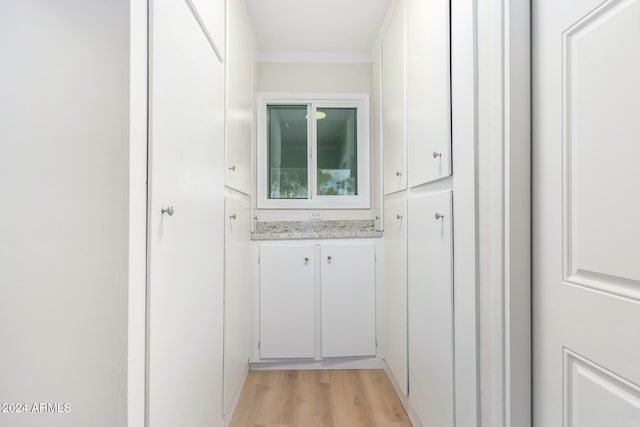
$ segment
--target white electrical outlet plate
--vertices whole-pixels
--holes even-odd
[[[322,217],[322,212],[318,211],[314,211],[309,213],[309,218],[312,220],[322,220],[323,216]]]

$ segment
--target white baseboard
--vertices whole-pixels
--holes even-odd
[[[384,369],[388,376],[394,388],[396,393],[402,404],[406,412],[413,427],[423,427],[423,425],[417,416],[411,404],[409,396],[404,394],[401,389],[398,382],[389,368],[385,360],[383,362]]]
[[[247,376],[249,372],[249,367],[248,365],[246,369],[245,369],[243,377],[241,381],[241,385],[238,389],[233,399],[232,405],[228,411],[223,418],[223,426],[228,427],[230,424],[236,409],[238,403],[246,382]]]
[[[375,358],[367,359],[346,359],[342,358],[338,360],[321,360],[299,361],[284,361],[252,362],[250,365],[250,370],[320,370],[343,369],[384,369],[384,360]]]

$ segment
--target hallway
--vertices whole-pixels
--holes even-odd
[[[251,371],[248,375],[230,427],[273,426],[336,427],[412,426],[397,396],[389,379],[383,370],[309,370],[305,371]]]

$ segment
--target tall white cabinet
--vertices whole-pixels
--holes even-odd
[[[147,422],[150,427],[185,425],[196,426],[220,426],[222,422],[223,335],[224,183],[224,66],[213,48],[212,40],[206,36],[189,3],[169,0],[155,0],[151,2],[150,68],[149,230],[148,321],[148,353]]]
[[[451,110],[450,57],[450,5],[448,0],[399,0],[396,9],[389,11],[388,25],[382,38],[382,96],[381,100],[384,192],[385,275],[384,286],[384,357],[387,369],[399,392],[405,394],[410,416],[415,425],[453,427],[454,391],[453,303],[452,208]]]

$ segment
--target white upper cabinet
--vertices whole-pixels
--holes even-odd
[[[215,46],[215,48],[221,59],[225,57],[225,37],[226,27],[225,23],[226,19],[225,12],[225,0],[189,0],[194,7],[196,13],[203,24],[205,29]]]
[[[255,59],[255,41],[249,18],[243,0],[228,0],[227,59],[226,63],[227,69],[226,87],[227,91],[226,138],[226,185],[245,194],[250,194],[252,187],[251,159],[253,133],[253,103]]]
[[[384,171],[384,193],[389,194],[406,189],[407,182],[406,175],[405,104],[405,50],[404,3],[400,1],[383,39],[382,48],[382,79],[383,83],[382,108]]]
[[[451,154],[450,51],[449,0],[406,0],[407,54],[407,128],[408,172],[409,187],[413,187],[451,175]]]
[[[372,356],[376,354],[375,334],[376,330],[375,259],[375,243],[370,242],[359,244],[321,244],[321,313],[322,335],[322,357]]]

